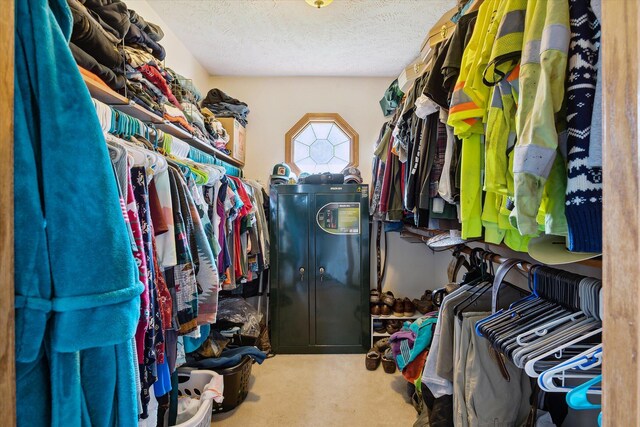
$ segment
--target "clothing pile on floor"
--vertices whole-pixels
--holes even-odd
[[[262,315],[242,297],[226,297],[219,300],[217,321],[202,333],[199,339],[185,338],[186,366],[204,369],[228,368],[238,365],[244,356],[248,356],[258,363],[263,363],[271,349],[265,322]]]
[[[461,10],[452,20],[456,29],[431,49],[433,53],[424,70],[398,104],[397,82],[390,87],[381,106],[392,118],[380,129],[373,166],[371,213],[378,220],[403,221],[431,229],[460,230],[463,239],[482,237],[492,244],[504,243],[515,251],[526,251],[530,239],[541,234],[566,236],[569,251],[602,253],[602,164],[601,93],[599,77],[600,24],[588,0],[530,1],[485,0],[478,9],[461,7],[479,2],[460,1]]]
[[[74,23],[70,46],[73,56],[85,77],[119,92],[131,100],[178,126],[201,140],[228,154],[226,147],[230,137],[215,116],[230,117],[229,113],[232,109],[246,125],[247,107],[224,94],[217,102],[209,101],[215,107],[213,111],[205,105],[201,106],[202,94],[191,80],[164,66],[165,50],[159,43],[165,34],[160,27],[146,20],[120,0],[67,0],[71,10]]]

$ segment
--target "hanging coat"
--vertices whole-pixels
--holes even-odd
[[[138,321],[142,286],[139,282],[108,151],[94,107],[68,46],[72,25],[71,14],[65,0],[16,0],[15,35],[14,185],[15,199],[15,305],[17,412],[18,426],[137,426],[137,412],[133,339]]]

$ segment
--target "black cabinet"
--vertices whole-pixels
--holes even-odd
[[[368,190],[367,185],[280,185],[271,189],[271,315],[272,344],[276,353],[356,353],[365,351],[369,341],[368,293],[369,289],[369,235]]]

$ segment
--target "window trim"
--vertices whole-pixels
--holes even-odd
[[[285,135],[285,161],[290,167],[293,172],[298,175],[302,172],[294,162],[293,157],[293,142],[300,132],[311,122],[321,122],[334,123],[346,134],[351,138],[350,154],[351,160],[347,166],[352,166],[357,167],[359,163],[359,134],[337,113],[306,113]]]

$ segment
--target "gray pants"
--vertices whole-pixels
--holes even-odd
[[[504,377],[496,360],[497,355],[491,351],[488,341],[475,333],[475,325],[477,321],[487,316],[489,313],[464,313],[462,321],[455,320],[456,345],[455,358],[456,365],[454,383],[454,422],[456,427],[516,427],[522,425],[526,419],[530,408],[529,400],[531,393],[530,380],[524,372],[503,357],[505,367],[509,377],[508,382]]]

